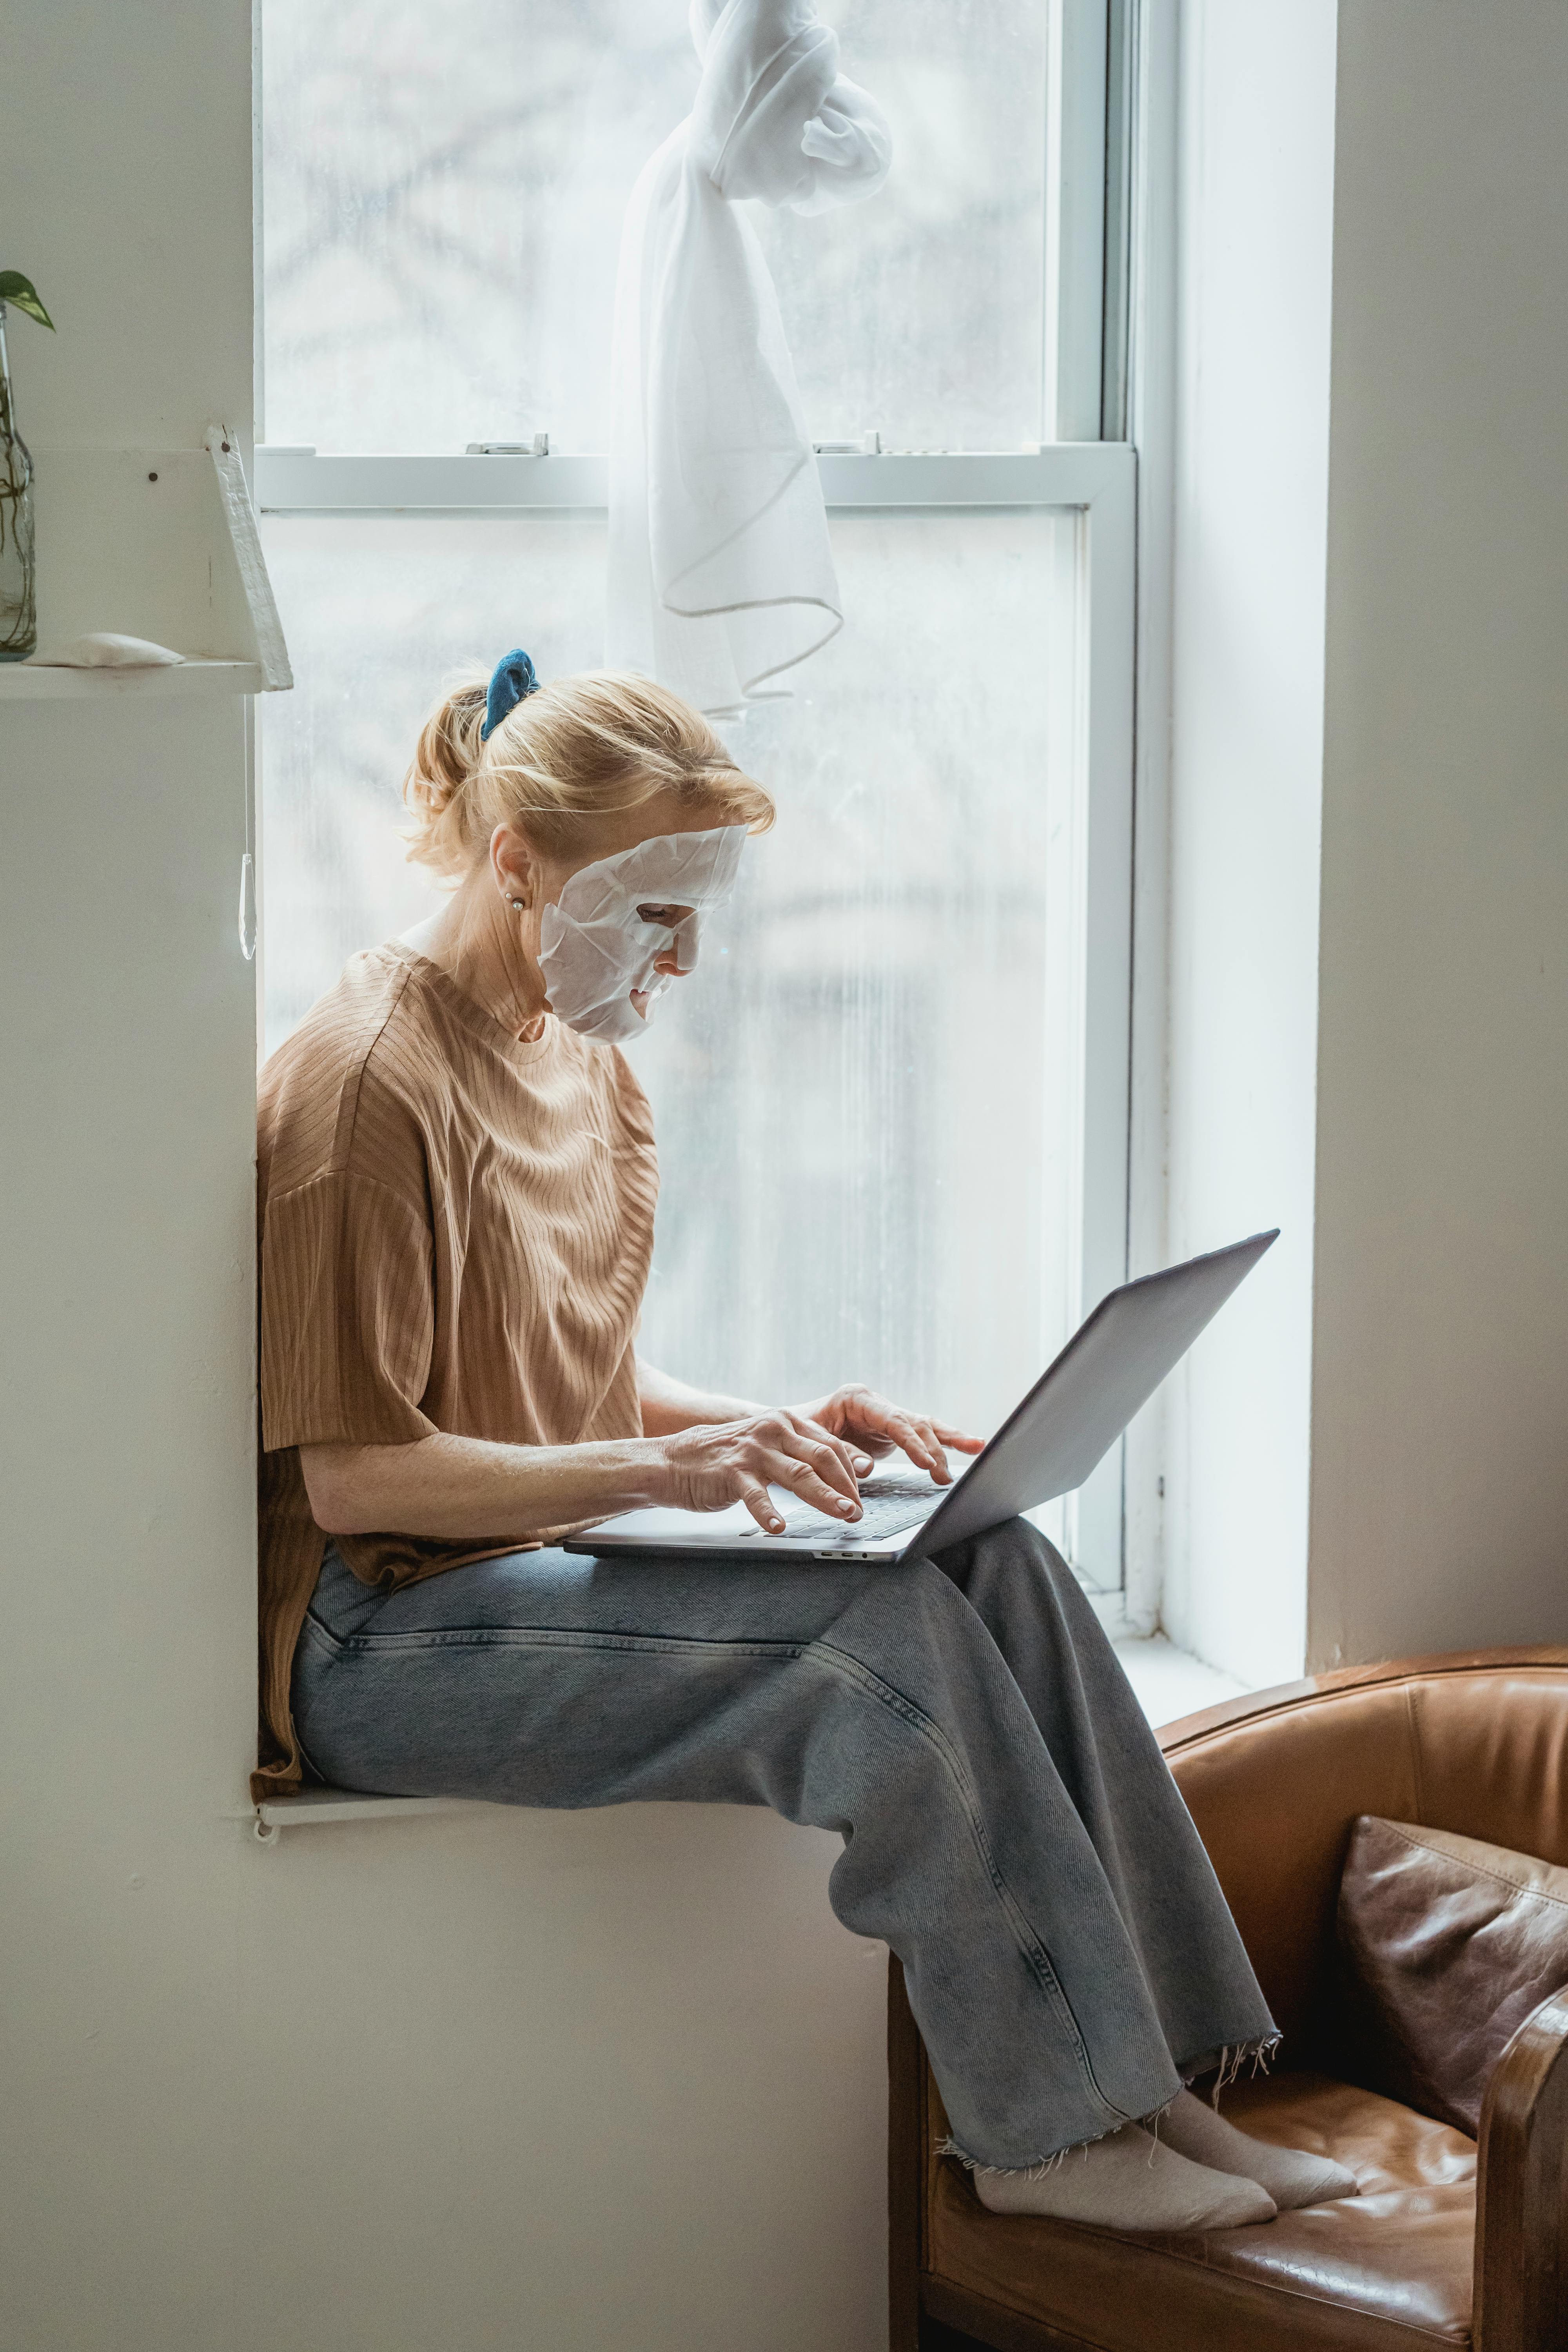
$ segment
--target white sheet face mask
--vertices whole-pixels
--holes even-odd
[[[647,997],[647,1017],[672,978],[655,970],[657,959],[673,950],[683,975],[697,965],[702,914],[731,896],[748,830],[742,823],[703,832],[658,835],[581,869],[565,883],[559,903],[546,906],[542,912],[540,961],[553,1013],[575,1032],[602,1042],[625,1042],[641,1034],[647,1023],[631,1001],[634,991]],[[637,909],[648,906],[681,906],[693,910],[676,927],[645,921]]]

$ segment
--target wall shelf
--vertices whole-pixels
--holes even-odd
[[[101,699],[117,696],[184,698],[259,693],[269,689],[260,663],[207,658],[188,658],[180,665],[150,668],[83,670],[11,664],[0,667],[0,702],[34,699]]]
[[[39,649],[47,652],[85,634],[111,632],[150,640],[184,656],[182,664],[139,670],[73,670],[0,664],[0,699],[100,699],[113,694],[181,698],[277,691],[292,687],[292,676],[237,446],[215,424],[201,446],[174,449],[45,447],[34,451]]]

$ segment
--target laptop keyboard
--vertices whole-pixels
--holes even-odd
[[[921,1524],[946,1489],[938,1489],[929,1476],[917,1477],[869,1478],[861,1487],[862,1517],[854,1522],[841,1522],[830,1514],[797,1503],[783,1509],[784,1536],[851,1545],[888,1537]]]

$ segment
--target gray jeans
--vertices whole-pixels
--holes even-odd
[[[943,1554],[940,1565],[596,1559],[545,1549],[462,1567],[387,1594],[364,1587],[329,1549],[296,1657],[292,1703],[311,1766],[338,1787],[570,1809],[658,1799],[760,1804],[844,1837],[829,1884],[834,1911],[851,1932],[885,1940],[898,1956],[961,2152],[988,2167],[1022,2168],[1155,2112],[1221,2051],[1263,2044],[1275,2030],[1208,1860],[1107,1639],[1069,1569],[1030,1525],[1016,1521]]]

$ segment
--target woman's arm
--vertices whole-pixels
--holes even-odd
[[[437,1433],[418,1441],[389,1444],[329,1444],[300,1446],[300,1463],[314,1519],[329,1534],[365,1534],[387,1531],[433,1538],[530,1537],[538,1531],[639,1507],[651,1501],[657,1465],[646,1440],[533,1448]]]
[[[752,1401],[700,1391],[637,1358],[636,1362],[644,1434],[650,1437],[667,1435],[697,1426],[720,1424],[757,1415],[764,1409]]]
[[[544,1529],[590,1522],[623,1510],[655,1505],[709,1512],[742,1500],[759,1524],[773,1532],[783,1525],[767,1488],[777,1484],[818,1508],[850,1520],[861,1515],[851,1449],[799,1414],[745,1407],[721,1424],[702,1423],[638,1439],[553,1447],[514,1445],[438,1433],[401,1445],[301,1445],[299,1455],[313,1517],[324,1532],[338,1534],[396,1533],[452,1540],[527,1539]]]
[[[313,1517],[324,1532],[351,1535],[385,1532],[450,1540],[531,1538],[542,1530],[600,1519],[624,1510],[656,1506],[707,1511],[743,1499],[757,1523],[773,1532],[783,1524],[766,1489],[778,1485],[818,1508],[851,1520],[860,1516],[858,1482],[877,1456],[899,1447],[942,1483],[950,1480],[943,1447],[978,1452],[980,1442],[922,1416],[905,1414],[866,1388],[846,1387],[807,1407],[765,1410],[745,1401],[701,1392],[638,1360],[643,1438],[552,1447],[515,1445],[444,1433],[397,1445],[302,1445],[300,1458]]]

